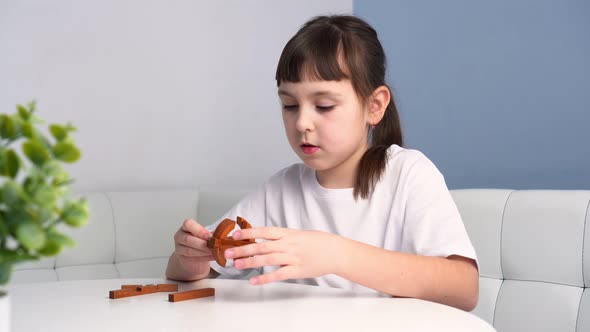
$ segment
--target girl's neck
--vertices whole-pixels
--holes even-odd
[[[318,182],[323,188],[330,189],[344,189],[353,188],[355,181],[355,177],[350,175],[348,171],[343,172],[339,169],[336,173],[334,169],[330,169],[332,170],[316,171],[316,177]]]
[[[365,147],[358,150],[349,158],[340,164],[332,168],[324,170],[316,170],[316,179],[321,186],[327,189],[341,189],[354,188],[356,181],[356,176],[359,163],[364,153],[367,149],[367,145]]]

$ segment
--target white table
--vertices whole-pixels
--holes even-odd
[[[160,279],[111,279],[109,280],[67,281],[13,285],[7,288],[11,296],[12,332],[51,331],[143,331],[255,331],[259,332],[266,331],[328,331],[332,332],[351,331],[495,331],[491,326],[476,316],[451,307],[420,300],[382,297],[358,294],[338,289],[283,283],[273,283],[261,286],[251,286],[244,280],[208,279],[190,283],[179,283],[179,291],[207,287],[215,287],[216,296],[173,303],[168,302],[168,293],[157,293],[113,300],[108,297],[109,290],[119,289],[122,284],[146,284],[169,283],[174,281]]]

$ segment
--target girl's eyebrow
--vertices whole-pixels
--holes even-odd
[[[330,91],[324,90],[320,91],[317,91],[311,94],[310,96],[315,97],[328,95],[326,96],[332,96],[341,97],[342,95],[338,93]],[[295,98],[294,97],[294,96],[286,91],[281,89],[279,89],[278,92],[279,95],[282,95]]]
[[[284,95],[290,97],[291,97],[293,96],[284,90],[279,89],[278,92],[279,95]]]

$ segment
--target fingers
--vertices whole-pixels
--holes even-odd
[[[201,239],[206,241],[207,240],[212,236],[212,233],[205,228],[196,221],[191,219],[185,219],[181,227],[181,229],[185,232],[189,233]]]
[[[258,255],[262,255],[279,252],[283,252],[282,248],[282,244],[276,241],[266,241],[268,242],[263,242],[234,247],[229,249],[225,250],[224,254],[226,258],[236,259],[244,257],[248,257]]]
[[[175,244],[178,244],[203,250],[207,248],[207,241],[193,235],[193,234],[185,232],[181,229],[174,235],[174,238]]]
[[[175,250],[175,254],[184,259],[197,259],[200,261],[208,261],[213,260],[212,251],[207,246],[207,240],[211,233],[197,222],[191,219],[186,219],[179,230],[174,234]]]
[[[285,253],[275,253],[271,254],[261,255],[234,260],[234,267],[237,269],[246,269],[262,267],[267,266],[274,266],[291,265],[295,263],[293,256]]]
[[[243,229],[235,231],[232,235],[234,240],[256,239],[260,239],[275,240],[279,239],[285,235],[289,230],[285,228],[271,227],[261,227],[257,228],[253,228]]]
[[[197,249],[187,246],[178,244],[175,247],[175,254],[179,256],[198,258],[197,257],[203,258],[207,258],[209,257],[213,258],[211,250],[207,250]]]
[[[253,277],[249,280],[250,284],[255,285],[260,285],[268,283],[277,281],[281,281],[289,279],[296,278],[297,268],[292,266],[286,266],[278,269],[274,271],[268,273]]]

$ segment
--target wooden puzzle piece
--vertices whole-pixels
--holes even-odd
[[[251,228],[252,226],[244,219],[239,216],[237,216],[237,223],[240,228],[243,229]]]
[[[116,299],[128,297],[135,296],[150,294],[158,292],[174,292],[178,291],[178,284],[158,284],[156,285],[152,284],[150,285],[122,285],[121,288],[122,289],[109,291],[109,299]]]
[[[230,219],[226,218],[219,224],[213,233],[213,234],[212,238],[216,238],[220,239],[222,238],[226,238],[230,232],[234,229],[235,225],[235,221],[234,221]]]
[[[138,288],[139,287],[141,287],[141,285],[123,285],[122,284],[121,289],[134,289],[134,290]]]
[[[245,245],[252,243],[256,243],[254,239],[242,240],[235,240],[227,235],[235,228],[236,222],[226,218],[219,224],[213,233],[211,238],[207,241],[207,247],[211,249],[216,262],[221,266],[225,267],[227,262],[224,254],[225,250],[233,247]],[[251,226],[245,219],[238,216],[237,218],[237,225],[242,229],[252,228]]]
[[[214,296],[215,294],[215,288],[203,288],[201,289],[191,290],[177,293],[169,294],[169,302],[176,302],[205,297]]]
[[[177,292],[178,290],[178,285],[176,284],[157,284],[158,292]]]

